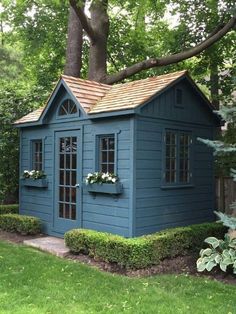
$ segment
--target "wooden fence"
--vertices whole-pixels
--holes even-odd
[[[216,178],[216,208],[221,211],[230,214],[232,213],[232,208],[231,210],[230,205],[234,202],[236,202],[236,184],[231,177],[218,177],[220,178]]]

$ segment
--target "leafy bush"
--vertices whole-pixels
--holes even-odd
[[[200,252],[200,257],[197,261],[197,268],[200,273],[205,270],[210,271],[216,266],[219,265],[220,269],[225,272],[227,271],[228,267],[232,268],[234,273],[236,274],[236,239],[233,231],[236,230],[236,217],[231,217],[225,214],[220,212],[216,212],[216,213],[223,225],[231,229],[225,236],[224,240],[215,238],[214,236],[209,237],[204,240],[205,243],[209,244],[210,248],[202,249]]]
[[[215,212],[215,213],[220,219],[220,220],[224,226],[225,226],[233,230],[236,230],[236,217],[230,216],[225,214],[221,212]]]
[[[15,214],[2,214],[4,215],[0,215],[0,229],[10,232],[17,232],[24,235],[28,234],[32,234],[31,235],[40,233],[41,228],[41,224],[39,219],[34,217]]]
[[[121,236],[91,230],[81,229],[75,229],[71,230],[65,234],[65,243],[73,253],[82,253],[87,254],[96,259],[100,259],[107,262],[113,262],[125,268],[143,268],[157,264],[164,259],[187,254],[190,250],[197,251],[203,240],[209,235],[222,236],[225,232],[226,229],[221,225],[214,223],[206,223],[204,224],[194,225],[187,227],[175,228],[166,230],[150,235],[127,239]]]
[[[225,235],[225,240],[219,240],[214,237],[209,237],[203,241],[210,245],[210,248],[202,249],[200,252],[200,257],[197,262],[197,268],[200,273],[205,270],[210,271],[216,266],[219,265],[222,271],[226,272],[228,267],[232,267],[235,275],[236,273],[236,239],[232,239],[229,235]]]
[[[19,205],[17,204],[12,204],[8,205],[0,205],[0,215],[3,214],[15,214],[19,213]]]

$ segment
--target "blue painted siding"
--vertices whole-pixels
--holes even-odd
[[[96,136],[103,134],[111,134],[115,133],[117,138],[116,146],[117,152],[117,173],[123,185],[123,193],[118,197],[100,194],[98,194],[94,197],[88,192],[84,190],[83,197],[83,228],[88,228],[120,234],[124,236],[129,236],[129,204],[131,176],[129,170],[131,165],[130,156],[130,145],[131,141],[130,130],[130,122],[128,117],[123,119],[104,120],[84,126],[83,143],[83,177],[85,178],[88,173],[98,170],[96,167],[96,157],[97,155],[95,151],[96,143]]]
[[[213,134],[213,129],[207,125],[200,126],[193,123],[183,122],[179,123],[174,121],[158,119],[158,118],[139,117],[136,122],[137,126],[136,140],[136,175],[137,179],[136,184],[136,230],[135,235],[137,236],[153,232],[172,227],[212,220],[213,216],[214,198],[212,151],[203,144],[197,141],[197,137],[212,138]],[[166,129],[172,129],[187,130],[192,132],[193,142],[192,146],[193,152],[193,186],[187,187],[165,188],[162,181],[163,173],[164,158],[162,150],[163,146],[163,137]],[[145,116],[149,112],[146,108]]]
[[[52,217],[53,209],[53,166],[52,156],[53,152],[52,147],[52,135],[48,127],[44,126],[45,127],[27,128],[22,129],[21,136],[21,156],[20,173],[23,173],[24,170],[31,170],[31,150],[30,152],[31,141],[39,138],[43,138],[43,146],[44,154],[43,158],[44,164],[44,170],[47,174],[47,177],[49,184],[47,189],[39,189],[31,187],[25,187],[20,185],[20,211],[22,214],[35,216],[41,219],[43,223],[44,232],[49,233],[51,229],[53,216]]]
[[[176,122],[184,122],[194,123],[200,125],[205,125],[212,126],[214,123],[214,116],[208,108],[206,104],[187,80],[185,79],[163,93],[158,97],[157,97],[147,105],[143,106],[140,110],[142,116],[157,117],[157,118],[170,120]],[[175,105],[175,89],[180,88],[183,93],[183,108],[177,108]]]
[[[132,176],[129,171],[130,167],[130,123],[129,118],[104,120],[94,123],[90,120],[78,121],[77,122],[71,121],[60,123],[56,122],[54,114],[52,114],[50,124],[38,127],[22,129],[21,162],[21,173],[26,169],[30,169],[30,141],[36,138],[43,138],[44,142],[44,167],[49,183],[47,189],[39,189],[20,186],[20,213],[27,215],[32,215],[38,217],[42,220],[45,232],[49,234],[54,234],[55,230],[53,224],[54,196],[54,137],[55,131],[81,128],[83,130],[81,138],[82,160],[82,165],[79,165],[84,180],[87,174],[96,170],[95,168],[96,160],[95,144],[96,134],[111,134],[115,132],[117,137],[117,173],[124,187],[123,193],[118,197],[107,195],[98,194],[94,197],[84,189],[82,192],[82,216],[81,227],[116,233],[125,236],[129,236],[129,210],[130,184]]]
[[[78,227],[110,232],[128,237],[138,236],[171,227],[211,220],[213,216],[212,212],[214,207],[214,187],[213,158],[211,149],[198,141],[196,137],[212,138],[215,131],[215,121],[203,101],[187,81],[182,81],[137,110],[137,115],[109,117],[91,120],[81,111],[80,117],[58,119],[56,114],[58,105],[69,96],[63,86],[58,92],[44,120],[44,125],[21,128],[21,145],[20,172],[31,167],[30,141],[43,138],[44,162],[44,167],[49,183],[47,189],[40,189],[20,186],[20,213],[27,215],[32,215],[40,218],[43,223],[45,233],[63,236],[63,232],[54,228],[55,190],[55,153],[54,149],[56,132],[74,130],[80,130],[80,140],[81,158],[77,168],[80,173],[80,197],[78,201],[80,206]],[[163,167],[164,163],[163,148],[163,138],[166,129],[173,129],[191,132],[193,140],[192,149],[193,161],[192,165],[193,179],[191,186],[185,187],[166,188],[163,184]],[[116,171],[123,185],[123,193],[118,196],[100,194],[92,195],[82,187],[82,183],[89,172],[97,171],[96,137],[105,134],[115,134],[116,142]],[[175,95],[175,87],[183,90],[183,108],[176,107],[174,103]]]

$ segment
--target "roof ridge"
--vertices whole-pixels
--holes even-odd
[[[162,77],[175,76],[176,74],[180,74],[178,75],[181,76],[188,73],[188,70],[180,70],[182,71],[177,71],[163,74],[154,76],[150,76],[146,78],[132,81],[127,82],[123,83],[120,83],[112,85],[112,87],[131,84],[134,84],[138,82],[142,82],[150,80],[157,78],[161,79]]]
[[[104,83],[101,83],[93,80],[91,80],[80,78],[75,77],[66,75],[65,74],[61,74],[60,76],[62,79],[66,78],[76,81],[80,81],[88,83],[93,83],[95,85],[107,87],[111,87],[112,86]]]
[[[41,106],[31,113],[17,120],[14,124],[39,121],[46,109],[59,84],[65,85],[69,89],[86,113],[100,113],[108,111],[126,110],[127,109],[136,107],[142,104],[159,92],[169,86],[175,81],[187,74],[187,70],[181,70],[156,76],[152,76],[142,79],[129,82],[112,85],[106,84],[62,74],[56,84],[45,105]]]

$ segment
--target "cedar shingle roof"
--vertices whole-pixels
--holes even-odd
[[[65,82],[73,94],[79,102],[85,111],[85,112],[89,112],[92,106],[105,96],[105,95],[112,87],[112,86],[95,82],[93,81],[85,80],[68,76],[62,75],[61,77]]]
[[[44,105],[43,107],[41,107],[26,115],[19,119],[14,122],[14,124],[21,124],[31,122],[37,122],[39,119],[45,107]]]
[[[107,92],[103,98],[101,99],[90,109],[89,114],[114,111],[132,109],[144,103],[157,93],[165,88],[170,84],[180,77],[187,73],[185,71],[181,71],[173,73],[154,77],[152,77],[122,84],[113,85],[111,89]]]
[[[60,77],[65,83],[87,114],[93,114],[123,110],[133,109],[146,102],[157,93],[164,89],[179,78],[185,75],[188,71],[181,71],[172,73],[140,80],[112,86],[91,81],[72,77],[64,75]],[[47,105],[38,109],[16,121],[15,124],[20,124],[38,121],[47,106]]]

